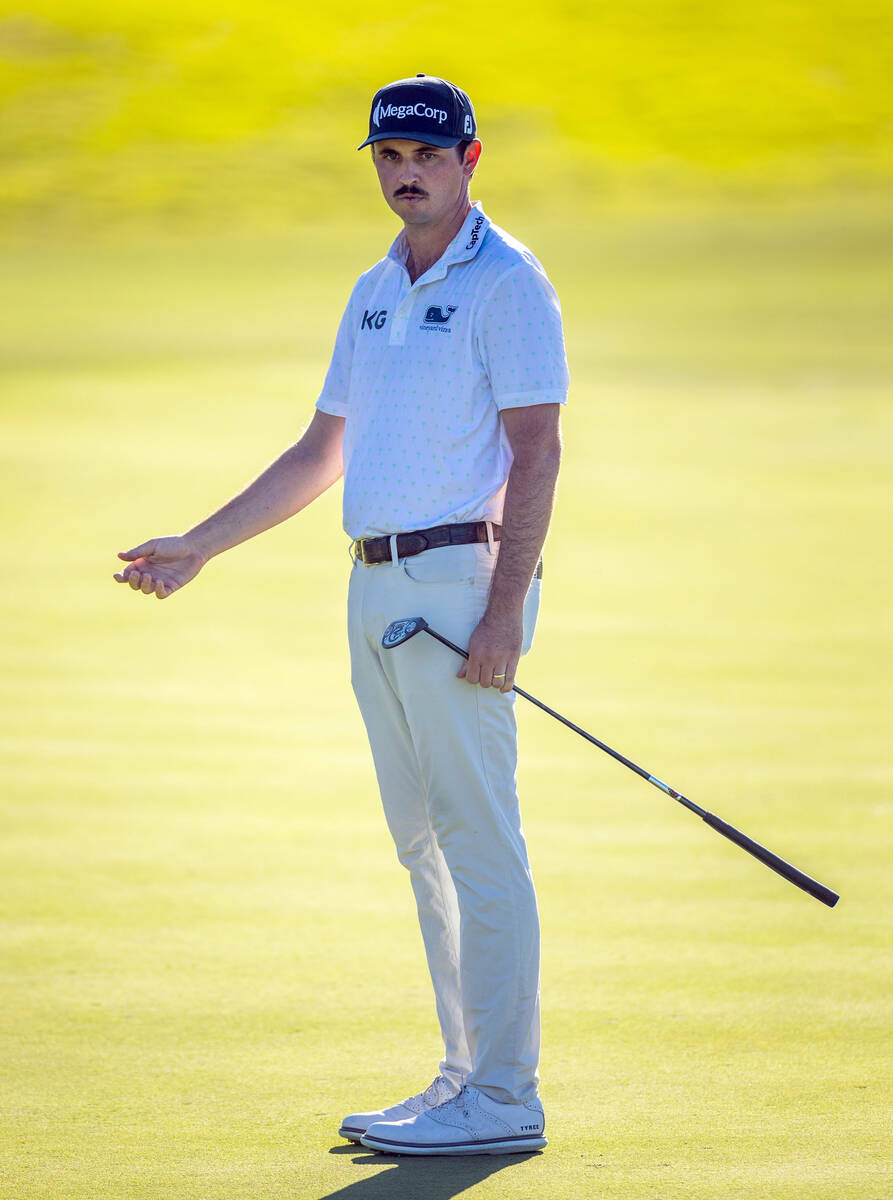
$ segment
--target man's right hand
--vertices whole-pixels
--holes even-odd
[[[160,599],[166,598],[193,579],[205,564],[206,560],[196,549],[186,536],[169,536],[150,540],[126,552],[119,552],[118,557],[129,564],[121,571],[113,576],[117,582],[129,584],[132,589],[147,595],[153,594]]]

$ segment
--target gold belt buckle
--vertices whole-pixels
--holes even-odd
[[[355,555],[361,562],[363,566],[371,565],[366,562],[365,552],[365,539],[356,539],[354,542],[354,547]]]

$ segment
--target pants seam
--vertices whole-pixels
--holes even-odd
[[[512,933],[514,948],[516,1002],[511,1030],[512,1062],[516,1063],[518,1059],[518,1026],[521,1008],[521,981],[522,983],[520,925],[516,907],[512,905]],[[475,688],[476,725],[479,751],[483,777],[485,781],[492,811],[499,816],[499,825],[504,824],[501,811],[496,801],[484,749],[480,706],[481,702],[480,686]],[[513,1082],[516,1091],[518,1084],[516,1073],[513,1068]]]

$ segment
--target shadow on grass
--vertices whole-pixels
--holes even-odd
[[[450,1200],[497,1172],[540,1156],[540,1152],[503,1156],[443,1156],[421,1157],[389,1155],[363,1150],[356,1145],[340,1146],[330,1149],[332,1155],[354,1155],[352,1161],[358,1166],[389,1167],[369,1177],[359,1179],[323,1196],[318,1200]]]

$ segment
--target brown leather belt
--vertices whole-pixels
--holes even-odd
[[[457,523],[397,534],[396,551],[398,558],[413,556],[430,549],[446,546],[488,542],[487,522]],[[351,547],[352,556],[367,566],[390,562],[392,558],[390,535],[356,540]],[[492,539],[497,542],[501,539],[502,527],[492,523]]]

